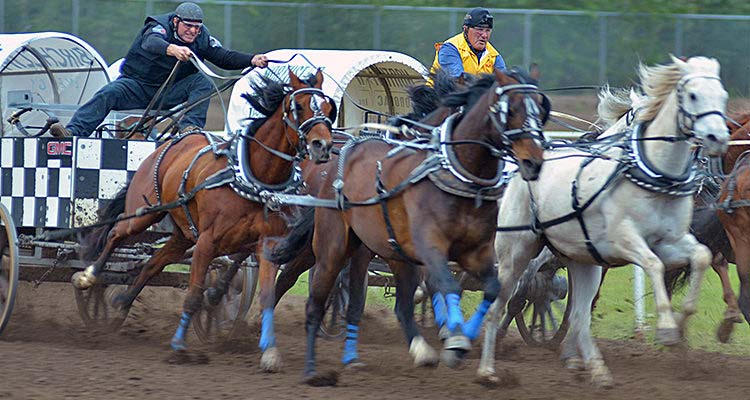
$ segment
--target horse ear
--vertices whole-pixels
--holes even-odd
[[[300,80],[296,74],[295,75],[291,68],[292,67],[288,67],[288,71],[290,80],[290,84],[293,88],[297,88],[301,86],[302,86],[302,84]]]
[[[495,78],[498,83],[502,86],[507,85],[513,83],[509,81],[511,80],[511,79],[499,69],[495,68],[494,71]]]
[[[678,68],[685,73],[689,73],[689,69],[687,64],[687,60],[684,60],[680,58],[673,56],[675,55],[670,54],[670,57],[672,61]]]
[[[322,88],[322,84],[324,77],[321,68],[318,68],[315,77],[315,87],[319,89]]]
[[[538,82],[541,75],[540,70],[538,64],[534,63],[532,63],[530,67],[530,77]]]

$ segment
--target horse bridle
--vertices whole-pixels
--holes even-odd
[[[337,114],[337,108],[334,100],[320,89],[316,88],[304,88],[293,91],[289,96],[289,107],[285,107],[283,114],[283,119],[286,125],[294,130],[298,136],[298,142],[297,149],[299,157],[304,157],[307,153],[307,135],[314,126],[320,124],[324,124],[330,131]],[[310,102],[310,107],[313,112],[312,117],[300,123],[298,104],[295,97],[302,94],[307,94],[311,95]],[[322,102],[326,102],[331,105],[332,109],[328,115],[324,114],[320,106]],[[290,113],[292,118],[288,118]]]
[[[497,101],[489,107],[490,114],[490,118],[497,131],[502,135],[503,145],[510,147],[513,141],[526,137],[536,139],[542,142],[545,140],[542,131],[542,127],[546,123],[549,116],[551,106],[548,98],[544,93],[540,91],[537,85],[524,83],[499,86],[495,89],[495,93],[498,97]],[[524,94],[524,103],[526,110],[526,118],[522,126],[518,128],[508,130],[507,126],[509,111],[509,98],[511,93],[519,92]],[[537,94],[542,96],[542,106],[546,112],[542,119],[539,106],[530,94]]]
[[[678,113],[677,120],[678,128],[682,134],[689,138],[695,137],[694,127],[696,122],[701,118],[711,115],[719,115],[722,119],[726,119],[724,112],[719,110],[715,110],[699,113],[692,113],[685,109],[683,103],[683,99],[684,87],[690,80],[703,78],[706,79],[721,80],[718,76],[701,74],[687,74],[681,78],[677,85],[677,93]]]

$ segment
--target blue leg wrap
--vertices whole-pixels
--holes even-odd
[[[441,293],[438,292],[432,295],[432,301],[433,309],[435,317],[435,321],[438,328],[440,328],[445,324],[448,317],[447,314],[445,298]]]
[[[483,320],[490,307],[492,303],[487,300],[483,300],[480,304],[475,312],[469,320],[463,325],[463,329],[464,335],[468,337],[470,340],[474,340],[479,334]]]
[[[447,326],[450,332],[454,332],[463,325],[463,317],[462,312],[460,308],[460,298],[459,294],[454,293],[450,293],[445,296],[447,305]]]
[[[262,311],[262,318],[261,335],[259,343],[259,346],[262,351],[264,351],[271,347],[275,347],[276,343],[274,331],[274,308],[269,308]]]
[[[186,350],[185,337],[186,332],[189,327],[191,320],[191,316],[185,312],[183,312],[180,319],[178,327],[170,343],[171,346],[174,351]]]
[[[357,347],[358,337],[358,331],[359,329],[357,325],[347,324],[347,332],[342,359],[342,363],[346,365],[358,359]]]

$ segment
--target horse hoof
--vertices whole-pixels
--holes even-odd
[[[353,360],[345,365],[344,368],[347,370],[355,371],[363,369],[366,367],[366,363],[357,360]]]
[[[191,354],[184,350],[176,350],[171,353],[166,359],[165,361],[170,364],[183,365],[201,365],[208,364],[210,360],[206,354],[201,353]]]
[[[667,346],[675,346],[681,343],[681,334],[679,328],[658,328],[656,331],[656,342],[662,345]]]
[[[477,375],[475,379],[475,382],[481,385],[488,387],[496,387],[499,382],[499,378],[495,374],[494,368],[479,368],[477,371]]]
[[[439,362],[439,357],[436,351],[426,342],[422,336],[416,336],[412,341],[409,351],[410,355],[413,357],[415,365],[418,367],[435,367]]]
[[[471,342],[469,338],[463,335],[456,335],[450,337],[445,340],[444,345],[444,349],[449,350],[457,350],[467,352],[471,350]]]
[[[282,359],[280,353],[276,347],[272,347],[264,351],[262,355],[260,363],[260,367],[263,372],[270,373],[276,373],[282,371]]]
[[[338,372],[330,370],[322,374],[313,373],[306,376],[303,380],[304,383],[308,385],[317,387],[326,386],[335,386],[338,381]]]
[[[585,366],[583,361],[581,358],[577,357],[571,357],[567,359],[566,359],[564,363],[566,369],[572,370],[576,370],[580,371],[585,370]]]
[[[460,367],[463,363],[466,352],[461,350],[444,349],[441,353],[440,358],[441,362],[448,367],[452,369],[456,369]]]
[[[75,288],[81,290],[85,290],[89,288],[95,284],[96,278],[93,274],[93,266],[89,266],[83,271],[76,272],[71,278],[71,282]]]
[[[614,385],[614,381],[612,376],[608,368],[602,359],[593,359],[590,363],[589,368],[591,372],[591,382],[594,387],[601,389],[611,389]]]
[[[722,343],[728,343],[731,337],[734,327],[735,322],[731,320],[725,319],[720,323],[717,333],[717,339]]]

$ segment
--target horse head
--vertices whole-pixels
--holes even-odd
[[[287,95],[288,99],[285,102],[285,122],[298,133],[296,146],[308,154],[311,160],[318,164],[328,161],[333,143],[332,132],[332,123],[336,118],[337,110],[335,101],[321,90],[323,79],[322,71],[318,69],[316,75],[306,80],[301,79],[289,68],[290,85],[293,90]]]
[[[725,153],[728,147],[729,133],[725,120],[725,113],[728,95],[719,76],[719,63],[715,59],[703,57],[693,57],[685,61],[672,56],[673,63],[680,70],[681,74],[675,90],[678,111],[677,122],[679,131],[687,137],[694,137],[700,141],[709,155],[719,155]]]
[[[542,129],[548,118],[551,106],[549,100],[538,88],[539,69],[534,65],[528,75],[524,72],[519,70],[511,70],[506,73],[495,69],[495,75],[496,86],[488,95],[490,118],[494,127],[492,142],[506,148],[510,148],[513,156],[518,163],[519,170],[524,180],[534,180],[538,177],[543,161],[543,151],[542,144],[544,140]]]

